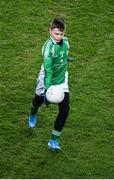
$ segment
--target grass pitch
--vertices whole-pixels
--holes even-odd
[[[74,0],[68,1],[64,0],[59,2],[55,0],[51,0],[43,1],[39,0],[29,1],[23,0],[15,1],[1,0],[0,5],[1,29],[0,33],[1,43],[0,53],[1,63],[1,78],[0,91],[1,101],[0,106],[1,110],[0,133],[0,178],[9,179],[7,178],[24,179],[42,179],[47,178],[51,179],[98,178],[114,178],[114,1],[112,0],[86,0]],[[47,143],[50,137],[57,111],[57,106],[51,105],[47,109],[44,105],[41,109],[37,126],[33,129],[29,129],[28,124],[28,118],[30,110],[32,98],[34,94],[36,80],[41,64],[41,48],[46,39],[49,37],[48,30],[50,22],[53,18],[59,16],[65,18],[67,25],[66,37],[68,36],[71,46],[70,54],[74,59],[73,63],[69,63],[69,81],[71,101],[71,107],[69,117],[60,140],[63,151],[60,153],[53,153],[48,151],[47,147]]]

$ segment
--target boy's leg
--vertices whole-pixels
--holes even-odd
[[[37,116],[36,115],[39,108],[43,102],[44,98],[44,96],[39,96],[36,94],[32,101],[32,105],[30,114],[29,119],[29,127],[33,128],[36,124],[37,120]]]
[[[42,104],[44,99],[44,96],[39,96],[36,94],[32,101],[31,114],[32,115],[36,115],[39,108]]]
[[[38,77],[37,79],[36,94],[32,101],[31,114],[30,112],[29,121],[29,125],[30,127],[34,127],[36,125],[37,117],[36,115],[39,108],[43,102],[45,93],[44,80],[45,73],[44,72],[43,66],[42,66]]]
[[[59,132],[61,132],[65,124],[66,120],[68,116],[69,110],[70,109],[69,106],[69,93],[65,92],[65,96],[63,101],[59,104],[58,103],[59,108],[59,112],[54,125],[54,129]]]
[[[54,129],[52,131],[51,139],[48,144],[49,148],[52,148],[53,150],[52,145],[54,148],[53,142],[55,142],[56,145],[57,142],[57,147],[55,144],[55,149],[56,150],[60,150],[61,148],[59,147],[58,140],[61,134],[63,128],[65,124],[66,120],[68,116],[69,110],[69,93],[65,92],[65,96],[63,101],[59,104],[58,103],[59,108],[59,112],[56,119],[54,126]]]

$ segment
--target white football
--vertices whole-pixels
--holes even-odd
[[[50,86],[46,92],[46,96],[47,100],[51,103],[58,103],[62,102],[62,101],[64,98],[64,93],[63,89],[57,86]]]

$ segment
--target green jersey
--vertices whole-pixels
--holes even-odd
[[[65,74],[67,70],[67,62],[69,46],[68,38],[64,37],[63,36],[63,41],[62,45],[60,45],[54,41],[52,37],[50,37],[45,43],[42,49],[43,63],[44,70],[45,74],[44,84],[46,89],[47,89],[52,85],[56,85],[64,83],[65,78]]]

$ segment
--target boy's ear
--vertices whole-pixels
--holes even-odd
[[[51,33],[51,28],[49,28],[49,33]]]

